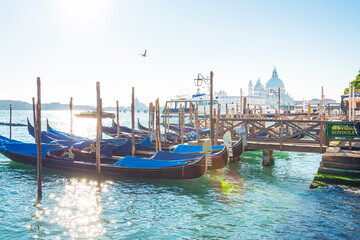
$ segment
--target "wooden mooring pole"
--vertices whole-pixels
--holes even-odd
[[[212,71],[210,73],[210,133],[211,141],[211,145],[214,145],[214,129],[213,112],[213,75],[214,75]]]
[[[193,122],[192,118],[193,118],[192,102],[190,100],[189,112],[190,110],[190,124],[194,123]]]
[[[243,114],[242,105],[243,96],[242,95],[242,88],[240,88],[240,115]]]
[[[165,103],[164,114],[164,121],[163,119],[164,125],[164,144],[165,148],[167,145],[167,106]]]
[[[181,130],[181,144],[184,144],[184,121],[183,123],[184,116],[183,118],[184,114],[183,109],[185,108],[181,107],[180,108],[180,119],[181,117],[180,121],[181,125],[180,124]]]
[[[196,140],[198,143],[199,139],[199,134],[198,136],[199,132],[199,121],[198,108],[198,104],[196,104],[195,113],[195,120],[196,136]]]
[[[37,148],[37,171],[38,195],[38,199],[42,199],[42,165],[41,146],[41,86],[40,77],[38,77],[37,80],[37,96],[36,115],[36,120],[37,124],[36,125],[36,129],[34,129],[34,133],[35,131],[37,132],[36,136]]]
[[[169,117],[170,112],[170,108],[168,106],[167,111],[167,132],[171,131],[169,130],[170,122],[170,115]]]
[[[101,116],[100,127],[100,139],[104,138],[103,137],[103,133],[102,128],[103,128],[102,119],[103,109],[102,98],[100,98],[100,105],[101,113],[100,111]]]
[[[97,100],[97,126],[96,145],[96,166],[97,178],[98,186],[100,185],[101,179],[101,175],[100,156],[100,147],[101,129],[101,123],[102,111],[101,107],[100,88],[100,82],[96,82]]]
[[[70,101],[70,130],[71,140],[73,140],[73,99],[71,96]]]
[[[206,107],[204,104],[204,111],[203,115],[204,123],[204,128],[207,129],[207,118],[206,114],[207,116],[206,111]]]
[[[278,89],[278,108],[279,110],[278,115],[279,113],[278,117],[280,118],[281,113],[281,109],[279,108],[281,108],[280,101],[280,86]]]
[[[151,131],[152,133],[151,126],[152,111],[152,103],[149,103],[149,110],[148,125],[148,136],[150,139],[151,135]]]
[[[132,87],[132,95],[131,112],[132,128],[132,156],[135,156],[135,98],[134,87]]]
[[[34,133],[35,143],[37,143],[37,134],[36,129],[37,129],[36,114],[36,108],[35,99],[33,96],[32,100],[33,106],[33,115],[34,129]]]
[[[215,139],[214,144],[216,145],[218,144],[219,132],[219,126],[220,118],[221,108],[221,104],[218,104],[218,113],[216,117],[216,122],[215,135]]]
[[[10,104],[9,108],[10,112],[9,127],[9,137],[11,140],[12,136],[12,104]]]
[[[117,137],[119,137],[120,133],[119,117],[119,101],[116,101],[116,105],[117,119]]]
[[[156,105],[152,104],[152,116],[151,114],[152,120],[152,133],[155,133],[155,106]]]
[[[162,151],[161,135],[161,128],[160,124],[161,120],[160,115],[161,115],[160,110],[160,105],[159,100],[158,98],[157,105],[157,119],[158,131],[159,147],[159,151]]]

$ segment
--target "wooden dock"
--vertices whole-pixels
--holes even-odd
[[[227,131],[231,131],[235,136],[240,126],[245,127],[245,133],[247,140],[246,151],[263,150],[263,155],[262,166],[270,166],[274,165],[273,151],[283,151],[298,152],[319,153],[323,154],[321,163],[313,182],[310,184],[310,188],[332,184],[349,186],[354,187],[360,187],[360,140],[352,137],[342,138],[329,137],[327,130],[327,124],[332,124],[347,125],[347,128],[352,128],[352,133],[356,137],[354,126],[356,122],[333,120],[326,120],[323,118],[319,120],[301,119],[289,119],[280,117],[276,119],[260,118],[243,118],[219,118],[220,131],[220,136]]]
[[[269,142],[251,141],[247,141],[247,145],[245,149],[246,151],[265,150],[285,151],[294,152],[299,152],[320,153],[324,153],[326,150],[326,146],[320,146],[320,144],[306,143],[283,143],[281,146],[279,142]]]
[[[319,186],[324,186],[330,184],[342,185],[354,187],[360,187],[360,152],[352,150],[341,150],[340,147],[329,147],[324,155],[322,155],[322,161],[320,162],[320,166],[317,173],[314,178],[314,181],[310,184],[310,188],[315,188]]]

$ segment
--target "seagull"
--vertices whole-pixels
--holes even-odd
[[[144,50],[146,51],[142,54],[138,54],[144,57],[148,56],[145,54],[147,54],[147,50]]]

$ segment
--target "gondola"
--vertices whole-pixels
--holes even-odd
[[[199,136],[203,137],[211,135],[210,134],[210,129],[200,129],[198,130]],[[169,125],[169,130],[170,130],[178,134],[181,134],[181,127],[173,125]],[[196,134],[196,129],[189,127],[184,127],[184,131],[186,131],[183,133],[190,133],[195,132]]]
[[[90,139],[79,137],[73,137],[73,140],[71,140],[70,134],[65,133],[54,129],[47,123],[47,128],[49,132],[42,131],[41,136],[41,143],[56,144],[64,146],[68,148],[72,147],[76,149],[83,150],[89,148],[95,148],[96,144],[95,139]],[[131,154],[132,150],[132,145],[130,139],[116,138],[114,139],[102,139],[100,143],[101,145],[101,155],[110,157],[113,155],[118,155],[125,156]],[[151,142],[149,138],[145,138],[135,142],[135,151],[149,151],[151,148]],[[34,128],[28,120],[28,131],[30,135],[34,137]]]
[[[206,171],[206,159],[204,155],[191,159],[189,157],[185,158],[180,157],[175,160],[164,160],[160,158],[166,158],[166,154],[158,158],[145,159],[127,156],[111,164],[105,163],[101,163],[101,174],[117,177],[145,178],[162,179],[191,179],[201,177]],[[86,173],[91,175],[96,173],[96,167],[95,163],[88,161],[78,161],[71,158],[52,158],[47,151],[51,148],[55,151],[59,151],[59,149],[54,149],[55,146],[46,144],[42,144],[42,161],[43,167],[68,171],[72,171]],[[1,141],[0,149],[2,154],[8,158],[16,162],[33,165],[37,165],[36,144],[30,144],[18,142],[13,142]]]
[[[113,137],[117,136],[117,124],[113,121],[111,127],[103,126],[102,129],[103,133],[104,133],[109,136]],[[132,134],[132,129],[125,126],[120,126],[119,129],[119,134],[122,135],[127,136],[130,134]],[[135,128],[134,132],[137,138],[146,138],[148,135],[148,133],[140,130],[136,130]]]
[[[160,160],[160,158],[163,160],[170,160],[185,159],[189,161],[192,159],[196,159],[204,154],[202,152],[192,153],[181,153],[162,151],[152,152],[150,159],[155,159]],[[227,149],[224,146],[216,152],[212,152],[208,157],[208,170],[224,168],[229,162],[228,153]],[[74,160],[95,162],[96,157],[95,153],[91,153],[84,151],[74,151]],[[117,161],[116,157],[109,157],[101,156],[101,162],[108,163],[114,163]]]
[[[180,135],[177,134],[172,132],[167,132],[166,136],[167,140],[171,141],[172,142],[179,141],[180,139]],[[138,128],[142,131],[147,133],[149,132],[149,128],[147,128],[141,124],[139,118],[138,121]],[[162,134],[163,136],[165,135],[163,134]]]
[[[171,150],[171,151],[175,153],[192,154],[200,154],[202,151],[201,146],[185,145],[177,145],[176,147]],[[237,159],[241,156],[244,150],[242,138],[238,138],[240,139],[236,142],[228,146],[229,156],[231,158]],[[222,151],[222,149],[226,147],[224,145],[220,145],[218,146],[212,146],[212,154]]]
[[[125,156],[131,154],[132,147],[130,142],[125,140],[121,141],[121,139],[108,139],[104,142],[102,142],[101,151],[101,162],[106,163],[115,163],[118,157]],[[79,144],[75,144],[74,141],[69,143],[61,141],[57,141],[56,143],[64,145],[68,147],[75,147],[74,155],[74,159],[80,161],[86,161],[95,162],[95,152],[81,151],[89,145]],[[209,158],[212,164],[209,165],[208,169],[217,169],[222,168],[226,166],[228,162],[228,153],[223,145],[220,147],[215,147],[218,151],[213,151]],[[149,141],[146,143],[140,143],[136,144],[136,148],[135,155],[139,157],[146,157],[156,155],[157,153],[149,151],[150,145]],[[70,135],[66,133],[57,130],[51,127],[47,120],[47,131],[53,134],[58,134],[67,137],[70,142]],[[200,145],[197,148],[198,151],[192,153],[188,151],[189,152],[177,153],[176,151],[171,153],[170,157],[180,153],[180,155],[183,154],[202,155],[203,153]],[[78,136],[76,137],[79,139],[85,139]],[[29,127],[32,128],[31,124],[28,123]],[[114,159],[113,155],[118,156]],[[188,145],[184,145],[185,148]],[[85,141],[88,142],[89,140]]]

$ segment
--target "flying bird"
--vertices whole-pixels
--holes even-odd
[[[147,54],[147,50],[144,50],[146,51],[142,54],[138,54],[144,57],[148,56],[145,54]]]

